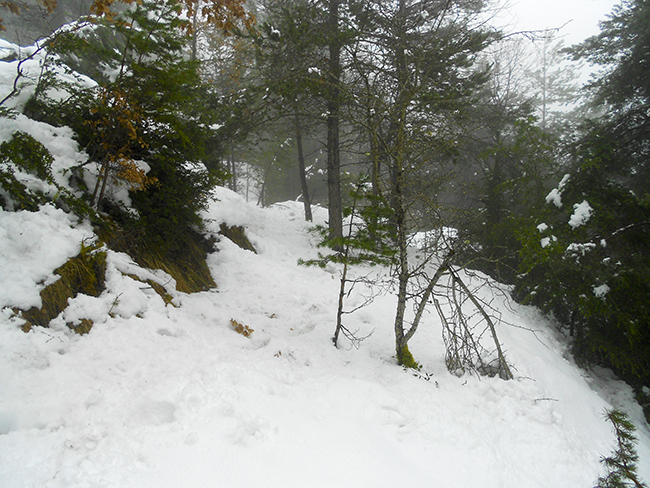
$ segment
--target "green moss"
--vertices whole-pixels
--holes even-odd
[[[417,370],[421,370],[421,365],[415,361],[415,360],[407,345],[404,345],[403,347],[397,350],[397,356],[398,364],[406,368]]]
[[[75,297],[80,293],[92,296],[99,296],[105,288],[106,253],[98,250],[98,246],[87,246],[82,243],[80,254],[69,260],[53,272],[61,277],[58,280],[44,288],[40,293],[42,304],[41,308],[34,307],[22,313],[23,318],[30,324],[29,328],[33,325],[48,326],[51,320],[58,316],[68,306],[68,300]]]

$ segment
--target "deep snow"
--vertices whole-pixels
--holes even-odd
[[[49,205],[36,212],[0,212],[0,485],[4,488],[45,487],[353,487],[425,486],[430,487],[590,488],[602,472],[599,459],[614,448],[612,428],[603,420],[603,411],[613,405],[628,411],[638,428],[641,477],[650,481],[650,432],[629,388],[606,371],[585,372],[573,365],[552,324],[533,309],[510,302],[505,287],[484,288],[481,292],[503,315],[497,331],[516,378],[511,381],[467,375],[459,378],[446,372],[440,324],[435,314],[427,314],[410,348],[423,367],[419,375],[396,366],[392,331],[395,297],[389,293],[377,296],[372,304],[345,318],[347,327],[369,337],[356,348],[346,344],[335,350],[330,339],[334,330],[339,271],[334,265],[325,269],[298,267],[297,259],[316,257],[315,240],[302,216],[302,204],[291,201],[261,209],[226,189],[218,188],[206,216],[210,232],[217,234],[220,222],[243,226],[260,254],[252,254],[223,238],[208,263],[219,288],[191,295],[176,292],[170,277],[159,271],[142,269],[124,254],[108,251],[107,290],[98,298],[79,295],[49,328],[36,327],[24,334],[11,308],[39,305],[39,291],[54,279],[53,270],[78,253],[82,242],[94,236],[90,226]],[[58,182],[65,182],[62,171],[84,158],[68,132],[20,117],[0,122],[0,141],[20,127],[51,148]],[[126,274],[158,281],[174,296],[175,307],[166,305],[154,291]],[[77,336],[64,324],[90,318],[96,323],[88,335]],[[230,318],[255,329],[249,338],[234,332]],[[364,300],[359,288],[346,303],[351,308]],[[1,63],[0,80],[10,79],[11,63]],[[325,209],[315,209],[316,221],[325,221]]]

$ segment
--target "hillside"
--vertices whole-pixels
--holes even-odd
[[[262,209],[224,188],[215,188],[213,203],[204,215],[208,232],[217,237],[221,223],[243,226],[258,253],[243,250],[223,236],[207,261],[218,288],[190,295],[176,291],[172,277],[160,271],[141,268],[129,256],[98,245],[106,260],[105,289],[96,297],[79,294],[47,328],[35,326],[26,332],[16,310],[40,306],[40,290],[57,280],[54,271],[98,239],[89,223],[47,202],[36,211],[0,209],[0,484],[3,488],[50,487],[336,487],[440,486],[444,487],[559,488],[591,487],[603,472],[599,460],[613,450],[616,440],[602,413],[613,405],[627,411],[638,426],[640,477],[650,481],[650,431],[628,387],[603,371],[587,373],[573,364],[551,324],[534,309],[512,303],[505,286],[482,287],[481,296],[501,313],[497,331],[516,378],[511,381],[468,375],[458,377],[447,373],[438,315],[428,314],[411,344],[412,353],[423,366],[420,374],[396,366],[392,331],[395,297],[389,292],[376,296],[372,304],[346,317],[346,327],[368,337],[356,347],[345,343],[337,350],[332,345],[340,270],[333,265],[323,270],[298,266],[297,259],[316,257],[315,238],[302,218],[302,204],[290,201]],[[19,116],[1,121],[0,140],[7,141],[15,130],[23,130],[45,145],[55,158],[51,169],[58,184],[68,186],[65,170],[84,158],[69,132]],[[53,188],[27,174],[19,174],[26,185],[50,192]],[[362,303],[366,290],[358,289],[347,301],[349,308]],[[81,336],[70,328],[92,320],[91,331]],[[236,332],[230,320],[254,330],[248,336]],[[327,212],[317,207],[314,220],[324,222]]]

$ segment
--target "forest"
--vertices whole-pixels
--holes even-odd
[[[420,307],[437,302],[435,290],[443,273],[450,275],[458,293],[466,291],[456,269],[476,269],[511,287],[514,299],[549,313],[569,338],[573,355],[580,364],[604,364],[636,387],[640,399],[650,382],[650,64],[650,3],[645,0],[623,0],[601,24],[601,32],[576,46],[566,46],[555,31],[508,32],[494,28],[490,21],[500,6],[481,0],[174,0],[14,1],[1,2],[5,38],[34,48],[3,53],[4,61],[19,61],[12,91],[0,103],[1,117],[15,117],[15,103],[27,83],[36,86],[21,110],[28,118],[73,130],[75,139],[89,156],[70,175],[79,195],[59,191],[56,203],[92,220],[98,235],[112,249],[127,252],[145,266],[169,270],[185,292],[202,290],[215,285],[204,262],[214,243],[204,236],[201,216],[216,185],[224,185],[262,206],[285,200],[300,200],[308,222],[316,205],[327,207],[327,225],[319,229],[324,253],[308,264],[389,265],[398,301],[394,322],[397,360],[404,366],[418,368],[407,343],[417,329]],[[17,132],[0,147],[1,160],[31,168],[47,180],[47,155],[29,135]],[[7,164],[0,166],[0,205],[7,211],[37,208],[46,197],[21,185]],[[423,234],[429,239],[424,257],[414,257],[408,249]],[[597,67],[586,85],[579,81],[581,62]],[[128,187],[128,206],[112,191],[120,185]],[[38,57],[38,73],[20,68]],[[501,361],[493,374],[512,375]],[[341,279],[341,300],[350,283]],[[412,305],[417,319],[406,319]]]

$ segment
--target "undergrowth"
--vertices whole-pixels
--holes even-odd
[[[52,174],[53,157],[46,147],[29,134],[17,130],[12,135],[11,139],[0,144],[0,207],[8,211],[38,211],[41,206],[50,203],[81,218],[89,218],[100,240],[113,250],[129,254],[141,267],[163,270],[175,279],[177,291],[191,293],[217,287],[206,262],[207,253],[214,251],[214,240],[206,239],[201,233],[190,226],[176,225],[173,237],[159,235],[156,225],[143,225],[142,218],[133,216],[117,205],[105,200],[100,213],[91,207],[84,197],[75,196],[72,192],[56,183]],[[80,254],[56,270],[59,279],[41,291],[42,305],[22,312],[26,331],[35,325],[46,326],[67,307],[68,300],[81,293],[97,297],[103,290],[106,265],[106,252],[100,250],[98,246],[82,244]],[[228,237],[243,244],[247,241],[243,229],[227,227]],[[171,297],[160,284],[148,280],[147,284],[153,288],[167,304],[171,303]],[[70,327],[80,333],[86,333],[92,328],[92,322],[86,319]]]
[[[215,288],[216,284],[206,263],[207,254],[213,251],[213,243],[198,232],[186,231],[183,237],[180,249],[169,250],[148,236],[142,229],[138,228],[137,223],[127,219],[124,224],[118,224],[114,220],[104,219],[100,224],[95,226],[95,230],[99,237],[113,250],[126,253],[140,266],[151,269],[159,269],[169,274],[176,281],[176,290],[186,293],[192,293]]]
[[[125,274],[125,275],[136,281],[138,281],[149,286],[152,289],[162,298],[165,305],[172,305],[173,307],[177,307],[173,302],[173,297],[165,290],[164,286],[150,279],[144,279],[136,275],[132,274]]]
[[[236,244],[242,249],[251,251],[257,254],[257,252],[255,248],[246,235],[243,226],[229,226],[224,223],[220,224],[220,234],[226,237]]]

